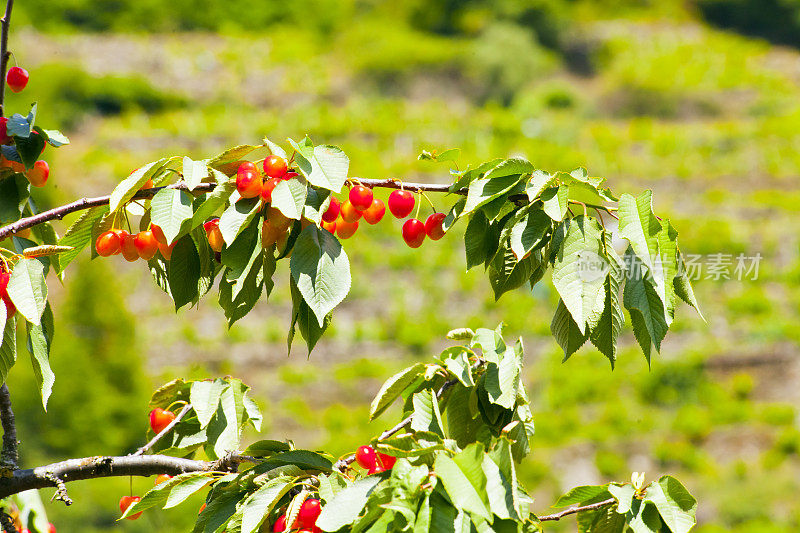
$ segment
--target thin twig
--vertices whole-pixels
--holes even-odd
[[[611,498],[606,500],[599,502],[582,506],[573,506],[554,514],[537,516],[539,521],[557,521],[566,516],[578,513],[583,511],[587,511],[599,509],[617,503],[616,499]]]
[[[4,383],[0,388],[0,422],[3,430],[2,449],[1,457],[3,466],[10,467],[14,469],[18,469],[18,443],[15,422],[15,417],[12,408],[10,393],[7,384]]]
[[[66,485],[63,480],[48,471],[45,475],[45,478],[52,483],[57,489],[50,501],[58,500],[64,502],[65,506],[70,506],[73,502],[69,496],[67,490]]]
[[[160,439],[171,431],[189,411],[193,407],[187,403],[174,419],[160,432],[153,437],[149,442],[130,455],[135,456],[142,455],[151,449]]]
[[[8,49],[8,41],[10,22],[13,5],[13,0],[7,0],[7,3],[4,16],[0,21],[0,75],[3,77],[0,80],[0,118],[4,113],[5,80],[7,69],[8,60],[10,56]]]

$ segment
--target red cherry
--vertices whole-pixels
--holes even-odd
[[[167,244],[167,241],[162,229],[157,224],[151,224],[150,229],[152,231],[153,235],[158,243],[163,244]]]
[[[368,474],[370,475],[383,472],[387,469],[378,464],[376,464],[368,470]]]
[[[294,172],[290,171],[290,172],[285,173],[280,179],[287,181],[290,179],[298,177],[300,175],[296,172]]]
[[[381,200],[376,198],[372,202],[369,208],[363,212],[363,217],[368,223],[373,225],[378,223],[383,217],[386,211],[386,208],[384,204]]]
[[[275,533],[285,532],[287,528],[287,518],[285,514],[278,517],[272,527],[272,531]]]
[[[120,239],[116,232],[112,231],[106,231],[99,236],[96,241],[96,250],[99,255],[103,257],[107,257],[115,254],[119,252],[121,243]]]
[[[211,231],[214,227],[218,227],[219,223],[219,218],[213,218],[213,219],[206,221],[203,225],[205,231],[207,232]]]
[[[425,229],[427,236],[433,240],[440,240],[444,235],[443,223],[446,216],[444,213],[432,213],[427,219],[425,223]]]
[[[332,234],[335,234],[337,224],[334,220],[334,222],[327,222],[323,221],[321,224],[321,227],[326,230]]]
[[[176,415],[173,413],[160,408],[155,408],[150,413],[150,426],[154,433],[158,434],[175,419]]]
[[[27,71],[20,67],[16,66],[9,69],[6,76],[6,81],[9,87],[13,92],[17,93],[23,90],[26,86],[29,79],[29,75]]]
[[[335,197],[331,197],[330,203],[326,211],[322,216],[322,220],[326,222],[334,222],[339,215],[341,207],[340,201]]]
[[[132,262],[139,259],[139,255],[138,250],[135,244],[135,236],[123,230],[119,230],[122,232],[120,249],[123,256],[127,261]]]
[[[356,185],[350,189],[349,196],[349,201],[357,211],[364,211],[371,206],[373,198],[373,193],[371,189],[363,186],[364,185]]]
[[[140,501],[142,497],[136,496],[125,496],[120,499],[119,505],[121,513],[123,513],[133,504]],[[141,516],[142,512],[139,512],[132,515],[126,517],[127,519],[132,520],[136,520]]]
[[[50,173],[48,164],[42,160],[37,160],[32,168],[24,172],[33,187],[43,187],[46,183]]]
[[[16,310],[15,306],[8,295],[7,291],[7,287],[9,283],[10,279],[10,272],[0,271],[0,300],[5,304],[6,308],[6,314],[7,318],[11,317],[15,314]]]
[[[405,190],[395,190],[390,195],[388,201],[388,207],[390,211],[396,218],[401,219],[409,215],[413,210],[415,203],[414,195],[410,192]]]
[[[409,219],[402,225],[402,236],[407,245],[413,248],[417,248],[421,246],[425,238],[425,226],[419,219]]]
[[[263,201],[270,204],[271,200],[272,193],[277,185],[282,180],[279,178],[271,178],[264,182],[260,193]]]
[[[391,470],[396,462],[397,458],[396,457],[385,454],[379,452],[377,455],[380,463],[383,467],[383,468],[387,470]]]
[[[48,523],[48,533],[56,533],[56,529],[54,525],[52,523]]]
[[[139,257],[145,260],[149,260],[154,257],[158,250],[158,243],[152,231],[150,230],[146,230],[138,233],[133,240]]]
[[[275,155],[271,155],[264,159],[263,165],[264,173],[271,178],[280,178],[285,175],[288,169],[287,162],[282,157]]]
[[[375,450],[370,446],[361,446],[356,450],[355,457],[356,461],[362,468],[369,469],[374,467],[377,461],[377,456]]]
[[[11,141],[11,137],[7,133],[7,127],[8,117],[0,117],[0,144],[6,144]]]
[[[252,198],[261,194],[262,185],[263,185],[261,177],[251,162],[246,162],[238,166],[236,182],[238,192],[242,198]]]
[[[172,252],[177,243],[178,242],[174,242],[170,245],[164,244],[158,241],[158,248],[162,255],[165,260],[170,260]]]
[[[304,501],[300,508],[297,518],[297,524],[301,527],[310,528],[314,527],[317,519],[321,513],[321,507],[320,500],[312,498],[309,498]]]
[[[345,239],[349,238],[357,231],[358,227],[358,221],[352,222],[348,222],[340,218],[336,222],[336,228],[337,236],[341,239]]]
[[[353,204],[349,200],[345,200],[345,202],[341,204],[340,213],[340,217],[346,222],[350,223],[357,222],[362,215],[362,212],[356,209]]]

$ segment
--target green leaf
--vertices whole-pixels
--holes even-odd
[[[226,386],[224,381],[217,379],[213,380],[196,381],[192,383],[190,391],[190,401],[199,421],[201,428],[205,428],[211,420],[218,407],[221,393]]]
[[[488,497],[490,510],[501,519],[509,519],[520,520],[519,513],[515,502],[514,493],[516,488],[511,482],[503,473],[498,465],[492,459],[489,455],[484,455],[482,462],[482,469],[487,481],[486,488],[486,494]]]
[[[220,394],[219,407],[212,418],[206,431],[208,438],[205,450],[209,457],[216,459],[224,456],[227,452],[238,449],[241,435],[241,431],[245,421],[245,410],[243,402],[244,395],[247,388],[238,380],[232,379]]]
[[[525,160],[512,158],[504,161],[487,172],[484,177],[473,181],[469,184],[466,204],[463,212],[469,213],[481,206],[501,196],[509,191],[522,180],[522,174],[530,173],[535,170],[532,164]]]
[[[652,191],[646,191],[636,198],[628,194],[623,194],[620,199],[618,212],[619,220],[619,236],[629,240],[631,248],[644,265],[652,272],[654,259],[658,256],[659,251],[658,244],[658,235],[662,228],[661,224],[655,216],[652,209]]]
[[[422,431],[431,432],[443,437],[444,435],[444,424],[442,420],[437,398],[432,390],[426,389],[412,395],[413,411],[411,425],[411,429],[415,431]]]
[[[651,345],[655,345],[657,351],[660,351],[661,342],[667,333],[668,327],[666,320],[666,314],[663,303],[651,278],[645,278],[641,272],[629,272],[624,288],[623,299],[624,306],[629,310],[635,335],[649,363]]]
[[[95,222],[108,213],[108,206],[97,206],[89,209],[85,211],[72,223],[63,236],[57,243],[61,246],[72,246],[72,250],[65,252],[60,255],[60,259],[58,273],[63,272],[66,268],[78,255],[84,249],[91,244],[93,246],[92,237],[92,229]]]
[[[161,228],[168,243],[173,243],[178,236],[188,231],[190,226],[186,223],[193,217],[193,197],[188,193],[181,190],[165,188],[156,193],[151,202],[151,222]]]
[[[177,505],[194,493],[212,482],[214,474],[207,472],[193,472],[178,475],[153,487],[143,496],[141,500],[131,505],[121,517],[126,517],[145,510],[155,507],[171,508]]]
[[[434,466],[434,470],[437,476],[442,482],[453,504],[457,508],[489,520],[491,519],[492,514],[482,496],[486,494],[486,478],[481,469],[482,461],[476,457],[476,450],[483,454],[481,445],[472,444],[452,459],[444,454],[437,454]]]
[[[492,404],[498,405],[506,409],[511,409],[516,405],[518,393],[520,386],[520,377],[521,363],[514,354],[514,348],[508,348],[497,363],[491,362],[487,363],[485,374],[484,387]]]
[[[313,147],[306,144],[301,145],[290,139],[290,143],[296,151],[295,161],[301,173],[312,185],[339,193],[347,178],[349,163],[349,158],[338,147],[326,145]]]
[[[539,170],[533,172],[530,180],[526,186],[526,193],[530,202],[534,202],[545,189],[554,185],[558,182],[555,176]]]
[[[323,324],[319,324],[313,310],[308,305],[300,292],[294,279],[290,279],[290,286],[293,304],[292,318],[289,334],[287,340],[288,348],[290,351],[294,336],[295,328],[299,329],[302,337],[306,340],[309,355],[318,341],[322,336],[329,325],[332,317],[331,313],[325,316]]]
[[[705,320],[700,310],[694,294],[690,279],[689,279],[685,262],[683,255],[678,249],[677,251],[678,274],[673,278],[673,283],[675,294],[679,297],[686,303],[695,309],[701,318],[701,319]]]
[[[464,238],[466,255],[467,271],[473,267],[484,263],[495,244],[491,242],[491,233],[489,230],[489,222],[485,215],[479,211],[474,214],[470,219],[466,229]]]
[[[227,181],[217,185],[214,190],[208,193],[203,201],[194,213],[192,217],[192,221],[191,225],[192,229],[202,224],[213,215],[217,213],[225,204],[236,189],[235,181]]]
[[[258,529],[282,497],[294,486],[291,482],[277,481],[265,484],[249,496],[244,502],[239,512],[242,516],[241,527],[241,533],[253,533]]]
[[[636,491],[630,484],[621,485],[612,483],[608,485],[607,489],[612,496],[617,500],[617,512],[624,514],[630,512]]]
[[[581,331],[580,327],[576,324],[574,319],[565,306],[563,300],[559,300],[558,306],[550,325],[551,332],[554,337],[564,352],[564,362],[585,343],[588,337],[587,333]]]
[[[577,514],[578,533],[624,533],[626,526],[626,520],[624,515],[618,513],[614,507],[610,505],[591,511],[584,511]]]
[[[266,457],[278,452],[282,452],[290,450],[290,445],[285,442],[273,440],[260,440],[247,447],[243,454],[243,455],[259,457]]]
[[[304,206],[306,201],[307,189],[306,185],[294,178],[280,181],[273,191],[271,199],[271,206],[277,209],[289,219],[300,220],[303,215]]]
[[[553,283],[581,333],[585,333],[588,320],[592,314],[601,312],[605,301],[603,289],[609,266],[605,259],[601,241],[602,235],[600,226],[594,218],[579,215],[571,220],[565,237],[554,261],[552,278]]]
[[[127,202],[138,192],[148,179],[150,179],[167,164],[168,159],[164,158],[157,161],[146,164],[133,172],[116,186],[110,197],[109,206],[109,211],[114,212],[121,208]]]
[[[551,219],[543,211],[536,209],[530,209],[525,211],[524,216],[515,222],[510,231],[510,247],[517,259],[521,259],[533,250],[542,246],[545,244],[547,235],[552,226]]]
[[[0,222],[5,223],[10,223],[18,220],[30,195],[30,185],[26,177],[21,174],[16,174],[5,178],[0,178]]]
[[[316,224],[320,224],[322,215],[328,208],[330,204],[330,199],[331,193],[327,190],[318,190],[308,185],[305,200],[305,204],[302,209],[302,216]],[[274,200],[274,192],[273,197]]]
[[[47,301],[47,287],[44,276],[44,265],[36,259],[23,258],[18,261],[14,267],[7,289],[8,295],[20,314],[29,322],[39,326]]]
[[[563,220],[567,213],[568,207],[568,186],[563,186],[553,187],[546,189],[542,192],[540,197],[543,203],[543,211],[552,219],[558,222]]]
[[[236,163],[255,150],[262,146],[248,145],[240,145],[229,149],[216,156],[208,161],[207,166],[220,170],[229,170],[225,167],[232,163]],[[235,167],[233,171],[235,174]]]
[[[259,196],[258,198],[242,199],[235,202],[224,211],[220,217],[219,224],[219,228],[226,244],[231,245],[239,234],[261,210],[261,200]]]
[[[55,147],[58,147],[66,145],[70,143],[69,139],[62,133],[58,130],[40,130],[46,135],[48,143]]]
[[[45,140],[43,136],[34,134],[27,137],[14,137],[17,151],[22,161],[27,169],[32,168],[45,147]]]
[[[663,520],[673,533],[687,533],[696,523],[695,513],[696,515],[697,502],[679,481],[670,476],[662,476],[658,481],[649,485],[645,491],[644,500],[652,502],[656,507]]]
[[[323,326],[326,317],[345,297],[349,291],[351,282],[348,258],[339,241],[331,234],[314,225],[310,225],[303,230],[295,243],[290,263],[291,275],[304,299],[317,318],[319,325]]]
[[[0,317],[4,318],[3,322],[4,326],[2,341],[0,345],[0,378],[2,378],[2,383],[6,382],[10,369],[14,366],[17,356],[16,321],[16,317],[5,318],[6,310],[5,305],[0,305]]]
[[[208,172],[207,161],[194,161],[188,157],[183,157],[183,179],[187,187],[190,191],[194,190],[202,181],[208,177]]]
[[[573,488],[559,498],[552,507],[563,507],[578,504],[582,504],[598,497],[602,495],[601,501],[611,497],[605,485],[585,485]]]
[[[383,385],[372,401],[370,407],[369,419],[372,420],[381,415],[401,394],[405,389],[415,381],[418,376],[424,373],[426,366],[422,363],[417,363],[402,370],[389,378]]]
[[[280,453],[274,455],[256,467],[256,471],[267,471],[276,467],[286,465],[295,465],[304,470],[314,470],[326,472],[332,471],[333,463],[327,458],[318,453],[307,450],[292,450]]]
[[[168,276],[170,291],[174,301],[176,311],[199,297],[198,283],[201,273],[200,258],[194,242],[190,235],[185,235],[176,242],[168,267]]]
[[[669,326],[674,318],[674,314],[676,299],[674,284],[669,281],[674,279],[678,272],[677,255],[677,232],[671,225],[668,219],[662,223],[662,228],[658,235],[658,241],[659,255],[656,260],[655,269],[660,275],[652,277],[656,280],[664,280],[664,283],[660,283],[657,287],[659,295],[664,303],[666,324]]]
[[[589,319],[589,338],[593,345],[604,355],[608,358],[613,369],[615,363],[617,339],[625,320],[619,299],[620,284],[622,280],[622,273],[620,268],[614,260],[609,261],[610,270],[604,286],[605,302],[602,311],[598,316],[596,312]]]
[[[365,507],[370,495],[382,479],[376,476],[371,476],[359,480],[337,493],[331,501],[327,502],[317,520],[316,525],[324,531],[332,532],[354,523]]]
[[[264,138],[263,141],[264,145],[266,145],[271,155],[275,155],[279,156],[288,161],[289,159],[284,149],[278,145],[266,138]]]
[[[503,244],[488,267],[488,277],[493,290],[496,302],[505,292],[521,287],[528,281],[534,269],[534,263],[531,257],[519,260],[511,249]]]
[[[22,138],[26,138],[30,136],[35,122],[36,104],[33,104],[31,112],[28,116],[24,116],[18,113],[13,114],[7,121],[7,135]]]
[[[27,324],[28,346],[34,373],[40,390],[43,407],[46,411],[48,401],[55,379],[55,375],[51,369],[49,361],[50,349],[54,332],[54,325],[53,314],[49,304],[47,304],[44,311],[40,325]]]
[[[475,385],[472,373],[471,365],[468,357],[475,354],[471,351],[463,347],[452,347],[442,352],[441,357],[447,370],[466,387],[471,387]]]

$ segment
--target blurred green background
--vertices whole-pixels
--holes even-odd
[[[452,327],[508,325],[507,334],[524,338],[537,435],[521,471],[543,513],[562,491],[577,484],[629,479],[631,470],[676,474],[700,500],[698,532],[787,532],[800,530],[800,328],[800,220],[800,3],[796,0],[302,0],[292,1],[25,0],[14,7],[12,46],[17,61],[32,73],[28,90],[9,97],[9,110],[23,112],[38,99],[42,125],[63,128],[73,140],[69,147],[44,153],[53,170],[47,187],[34,193],[40,207],[108,191],[135,167],[168,154],[205,158],[232,144],[310,135],[315,142],[338,144],[351,156],[351,175],[445,182],[447,167],[415,160],[421,149],[461,148],[460,165],[520,153],[548,171],[586,166],[592,175],[606,176],[617,193],[654,189],[657,213],[672,219],[686,254],[763,254],[758,280],[699,280],[695,286],[708,324],[682,306],[660,354],[649,369],[628,330],[615,372],[597,351],[587,346],[565,364],[548,328],[557,298],[546,280],[534,291],[508,293],[496,305],[483,272],[465,273],[461,225],[442,240],[412,251],[401,242],[399,221],[388,218],[345,242],[355,276],[352,291],[309,360],[300,342],[288,358],[285,342],[291,304],[284,286],[228,332],[213,293],[198,308],[173,315],[170,300],[153,285],[145,268],[118,260],[76,261],[63,288],[51,280],[57,328],[52,360],[57,379],[48,413],[43,414],[30,370],[20,363],[10,377],[26,467],[69,456],[128,453],[144,440],[149,390],[172,377],[240,376],[251,384],[267,418],[263,435],[344,454],[393,422],[389,419],[366,424],[367,405],[384,378],[410,361],[424,359],[446,346],[442,336]],[[128,491],[128,479],[75,483],[70,489],[75,506],[47,505],[51,520],[63,531],[187,531],[200,501],[169,513],[148,513],[137,522],[115,523],[118,497]],[[153,480],[135,479],[134,492],[144,493]],[[571,521],[547,527],[549,531],[575,530]],[[449,199],[433,198],[442,209]],[[276,278],[287,279],[286,264]]]

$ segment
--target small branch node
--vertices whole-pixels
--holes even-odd
[[[66,485],[63,480],[62,480],[51,472],[45,473],[45,478],[56,486],[56,491],[50,501],[58,500],[64,502],[65,506],[70,506],[73,502],[68,494]]]

